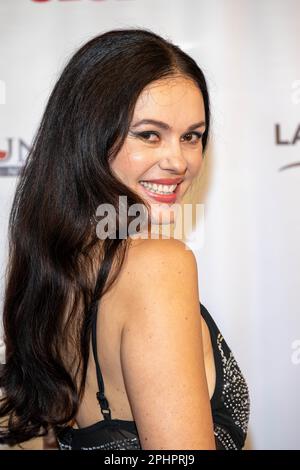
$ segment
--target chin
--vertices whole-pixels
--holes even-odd
[[[174,214],[174,207],[172,211],[170,206],[167,204],[151,204],[151,214],[150,216],[151,224],[158,225],[169,225],[174,223],[175,221],[176,214]]]

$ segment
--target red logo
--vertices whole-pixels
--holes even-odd
[[[20,172],[21,169],[24,164],[30,150],[30,148],[24,140],[20,138],[10,137],[6,139],[5,146],[1,145],[0,150],[0,176],[17,176]]]
[[[8,153],[9,152],[3,151],[0,150],[0,160],[3,160],[7,157]]]

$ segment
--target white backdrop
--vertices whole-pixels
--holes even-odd
[[[0,0],[0,267],[0,285],[2,294],[7,248],[7,223],[18,170],[25,158],[51,89],[68,58],[88,39],[109,29],[120,27],[147,27],[178,44],[197,60],[206,75],[212,99],[212,139],[197,197],[205,205],[204,242],[193,246],[198,262],[200,298],[214,318],[237,359],[250,387],[251,401],[250,429],[246,447],[254,449],[300,449],[298,424],[300,419],[299,393],[300,389],[300,320],[299,316],[300,284],[300,213],[299,209],[300,181],[300,112],[300,2],[295,0],[135,0]]]

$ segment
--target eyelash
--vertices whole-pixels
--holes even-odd
[[[145,132],[138,133],[135,135],[142,138],[150,143],[157,143],[157,141],[150,141],[150,140],[146,138],[152,134],[158,137],[160,136],[155,132],[153,131],[143,131]],[[197,131],[193,131],[186,134],[184,135],[186,136],[191,135],[195,135],[199,138],[194,142],[188,142],[192,145],[195,145],[202,139],[203,135],[203,133],[195,132]]]

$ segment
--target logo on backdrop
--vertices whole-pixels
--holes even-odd
[[[24,164],[30,150],[30,148],[24,140],[20,138],[14,138],[10,137],[0,143],[0,176],[15,176],[19,175],[20,171]]]
[[[292,132],[288,133],[286,129],[279,123],[275,123],[275,141],[276,145],[285,146],[293,146],[300,142],[300,124],[297,124]],[[294,105],[300,105],[300,80],[295,80],[292,84],[291,100]],[[283,166],[278,170],[280,171],[296,167],[300,167],[300,161],[296,161]]]
[[[282,125],[277,123],[276,125],[275,123],[275,130],[276,144],[279,145],[295,145],[299,140],[300,142],[300,123],[296,128],[294,132],[291,136],[286,135],[286,133],[284,136],[284,131],[281,126]]]

